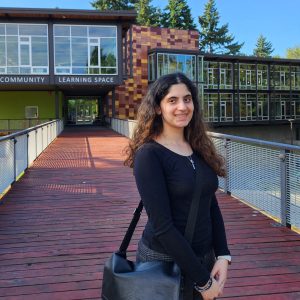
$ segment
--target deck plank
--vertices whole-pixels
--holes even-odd
[[[103,264],[112,251],[116,250],[131,218],[131,214],[137,204],[139,199],[131,169],[123,166],[122,150],[127,143],[127,139],[112,131],[98,128],[78,128],[66,128],[60,137],[53,142],[9,192],[4,198],[0,210],[0,300],[23,300],[32,299],[45,300],[100,299]],[[274,221],[259,213],[238,200],[218,191],[217,196],[225,221],[229,244],[233,257],[233,262],[230,268],[228,281],[222,299],[251,300],[269,300],[300,299],[300,236],[286,228],[274,226]],[[134,251],[146,219],[143,215],[130,246],[130,255],[134,256]]]

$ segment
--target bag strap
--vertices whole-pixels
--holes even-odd
[[[129,226],[122,241],[121,245],[117,253],[125,258],[126,258],[126,252],[134,232],[137,224],[140,218],[142,210],[143,210],[143,204],[141,199],[137,207],[134,212],[133,217]]]
[[[199,173],[198,167],[195,170],[196,173],[195,184],[192,201],[190,208],[184,236],[191,244],[193,237],[197,218],[199,206],[199,199],[201,192],[201,188],[197,188],[198,186],[201,187]],[[137,224],[140,218],[143,207],[142,199],[138,206],[135,210],[130,224],[126,232],[119,249],[117,252],[117,254],[125,258],[126,258],[126,252],[134,232]]]

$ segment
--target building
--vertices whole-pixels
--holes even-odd
[[[161,75],[177,71],[183,72],[189,76],[199,88],[201,105],[205,118],[216,131],[240,134],[241,130],[249,136],[258,137],[286,142],[295,142],[300,139],[300,60],[275,59],[240,56],[211,55],[198,52],[198,31],[179,30],[164,28],[153,28],[134,25],[135,11],[121,11],[101,12],[93,10],[27,9],[6,9],[0,9],[0,120],[15,119],[45,120],[56,118],[64,118],[66,124],[91,124],[98,123],[106,117],[112,117],[124,119],[134,119],[140,102],[146,92],[149,83]]]

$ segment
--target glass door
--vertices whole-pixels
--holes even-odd
[[[93,124],[98,116],[98,100],[92,99],[68,99],[68,124],[80,125],[84,125]]]

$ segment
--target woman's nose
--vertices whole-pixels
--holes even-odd
[[[187,106],[186,105],[186,104],[183,99],[179,101],[178,104],[178,109],[185,110]]]

